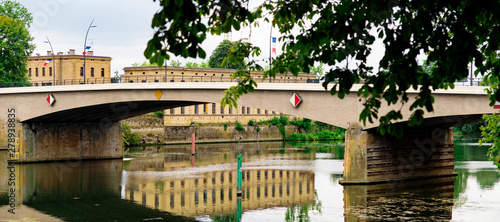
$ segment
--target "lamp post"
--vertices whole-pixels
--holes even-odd
[[[48,37],[46,35],[47,41],[44,41],[44,43],[48,43],[49,44],[51,48],[51,52],[53,59],[52,58],[53,62],[53,85],[56,85],[56,80],[55,75],[56,77],[55,61],[55,57],[53,48],[50,41]]]
[[[92,25],[94,20],[95,19],[93,19],[90,24],[87,30],[84,43],[84,50],[83,54],[84,58],[83,71],[84,80],[84,84],[86,84],[86,62],[85,62],[87,46],[86,44],[88,33],[90,29],[91,28],[96,27],[98,26],[94,26]]]

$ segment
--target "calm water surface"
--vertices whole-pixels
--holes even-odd
[[[457,177],[404,183],[397,183],[373,186],[340,186],[339,181],[342,177],[344,148],[342,143],[331,142],[327,143],[285,144],[278,142],[227,144],[198,144],[195,156],[191,156],[191,145],[140,147],[127,151],[124,160],[80,161],[16,165],[15,215],[8,213],[10,189],[6,182],[11,176],[8,172],[5,151],[0,151],[0,180],[5,182],[0,183],[0,221],[16,220],[35,221],[239,221],[380,221],[497,221],[500,216],[500,176],[497,169],[485,157],[487,147],[478,147],[474,140],[466,141],[456,141],[455,156]],[[239,148],[243,156],[242,198],[237,198],[236,181],[236,157]]]

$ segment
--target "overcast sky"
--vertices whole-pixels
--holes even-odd
[[[148,41],[153,35],[151,24],[152,16],[160,9],[159,3],[151,0],[37,0],[16,0],[27,8],[34,18],[30,31],[33,36],[36,47],[34,54],[46,55],[47,51],[51,51],[49,44],[44,43],[48,36],[55,51],[67,53],[71,49],[75,49],[77,54],[82,54],[84,46],[85,34],[93,18],[96,28],[91,28],[88,35],[87,45],[91,45],[95,55],[112,57],[112,76],[117,70],[119,74],[123,74],[123,67],[128,67],[132,64],[147,61],[143,54]],[[252,28],[250,42],[261,47],[261,56],[257,59],[268,61],[270,46],[270,25],[261,21],[259,28]],[[207,54],[206,62],[214,49],[225,38],[222,36],[209,36],[202,46]],[[378,39],[367,64],[374,66],[376,71],[378,64],[385,50]],[[230,40],[234,41],[244,38],[249,38],[250,28],[247,27],[238,32],[234,31]],[[193,59],[173,58],[182,62],[191,61],[201,63],[202,59]],[[251,1],[250,8],[254,8],[259,1]],[[279,55],[282,44],[279,41],[276,47]],[[355,68],[356,63],[349,63],[349,68]],[[279,37],[274,28],[272,36]],[[268,65],[262,61],[263,66]]]
[[[92,20],[97,27],[90,29],[87,40],[87,45],[91,45],[95,55],[112,57],[112,76],[115,71],[123,74],[123,67],[131,66],[132,63],[141,63],[146,60],[143,53],[148,41],[152,36],[151,20],[155,12],[160,9],[159,3],[152,0],[52,0],[16,0],[28,9],[34,18],[30,31],[33,36],[36,47],[34,54],[46,55],[47,51],[51,51],[49,44],[44,43],[48,36],[55,51],[67,53],[71,49],[75,49],[77,54],[82,54],[86,32]],[[263,59],[269,55],[269,34],[270,26],[263,25],[259,30],[253,29],[251,42],[261,44]],[[220,36],[210,36],[203,45],[208,57],[222,39],[224,38]],[[248,38],[248,32],[233,33],[232,41],[242,38]],[[188,61],[195,61],[199,63],[202,59],[196,60],[192,59],[186,60],[176,57],[184,63]]]

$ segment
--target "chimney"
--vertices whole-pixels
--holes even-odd
[[[68,55],[75,55],[75,49],[70,49],[68,53]]]
[[[51,56],[52,55],[52,51],[47,51],[47,56]]]
[[[58,52],[57,55],[63,55],[63,52]]]
[[[85,55],[89,56],[93,56],[93,51],[87,51],[87,54]]]

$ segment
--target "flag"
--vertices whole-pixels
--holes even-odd
[[[86,52],[85,51],[81,54],[86,55]]]
[[[272,45],[272,54],[273,52],[275,56],[277,54],[276,49],[276,45],[277,39],[276,37],[272,37],[271,39]]]
[[[85,49],[87,50],[91,48],[91,46],[86,46]]]
[[[52,61],[52,59],[49,59],[44,63],[44,67],[47,66],[50,61]]]

